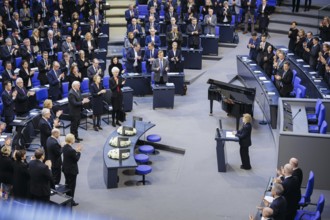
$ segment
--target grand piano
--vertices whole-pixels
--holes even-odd
[[[230,115],[236,117],[236,129],[239,130],[239,121],[243,114],[248,113],[253,117],[253,105],[255,98],[256,92],[256,88],[247,88],[219,81],[213,79],[209,79],[206,83],[210,84],[208,91],[208,100],[210,100],[210,115],[214,114],[213,113],[213,102],[214,100],[222,103],[222,109]]]

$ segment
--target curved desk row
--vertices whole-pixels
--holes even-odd
[[[149,122],[136,121],[136,127],[137,133],[133,136],[123,136],[125,137],[129,137],[132,143],[127,147],[119,149],[129,149],[130,154],[129,158],[121,160],[112,159],[108,157],[108,151],[116,148],[109,145],[110,139],[117,136],[124,137],[119,135],[116,130],[110,134],[106,141],[104,145],[103,153],[104,167],[103,171],[104,175],[104,180],[107,188],[116,188],[118,187],[117,183],[118,169],[123,168],[131,168],[138,167],[134,157],[134,151],[137,143],[139,139],[144,133],[156,125]],[[124,123],[124,126],[132,126],[132,121],[130,122]]]
[[[242,56],[244,55],[237,55],[237,71],[238,75],[244,82],[245,86],[252,88],[256,88],[256,97],[260,107],[261,108],[266,119],[273,129],[276,129],[277,121],[278,100],[280,96],[277,89],[271,80],[261,67],[258,66],[255,61],[249,59],[248,55]]]
[[[306,87],[306,98],[330,98],[330,87],[328,83],[314,70],[301,58],[290,51],[284,46],[277,46],[274,48],[284,51],[288,60],[291,64],[291,69],[295,69],[297,72],[297,76],[301,78],[302,82],[300,83]]]

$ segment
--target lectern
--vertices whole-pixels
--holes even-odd
[[[216,137],[215,135],[216,145],[217,160],[218,166],[218,172],[226,172],[227,161],[226,150],[225,145],[226,141],[233,141],[238,142],[239,140],[236,136],[232,136],[232,131],[224,130],[220,130],[218,127],[216,130]]]

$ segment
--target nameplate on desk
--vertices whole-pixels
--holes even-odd
[[[139,73],[126,73],[130,76],[135,76],[139,75]]]
[[[270,83],[272,81],[266,80],[264,81],[262,82],[264,83]]]
[[[40,90],[40,88],[31,88],[30,91],[36,91]]]
[[[261,71],[257,70],[255,70],[254,73],[261,73]]]
[[[33,116],[41,114],[38,112],[30,112],[29,114]]]
[[[179,75],[179,72],[169,72],[167,75],[171,76],[174,75]]]
[[[321,88],[318,90],[323,91],[329,90],[326,88]]]
[[[18,68],[17,67],[14,71],[15,74],[19,74],[20,69]]]
[[[311,66],[309,65],[303,65],[303,67],[308,68]]]
[[[206,37],[215,37],[215,35],[213,34],[206,34]]]
[[[321,82],[321,80],[319,79],[316,79],[312,81],[316,82]]]
[[[226,135],[225,133],[226,137],[227,138],[236,138],[236,136],[231,132],[233,131],[226,131]]]
[[[257,64],[255,63],[252,63],[248,65],[252,66],[257,66]]]
[[[7,138],[7,135],[1,135],[0,138]]]
[[[268,79],[265,77],[259,77],[259,80],[264,81]]]
[[[324,98],[330,98],[330,95],[325,95],[327,94],[323,95]]]
[[[174,83],[166,83],[166,86],[174,86]]]
[[[31,68],[32,71],[38,71],[38,67],[33,67],[35,68]]]
[[[296,59],[297,62],[304,62],[304,60],[302,59]]]
[[[14,119],[13,122],[16,123],[21,123],[23,121],[21,120]]]
[[[268,95],[275,95],[275,92],[267,92]]]
[[[47,84],[43,86],[45,86],[45,87],[49,88],[49,84]]]
[[[285,51],[289,51],[288,50],[287,48],[279,48],[279,50]]]
[[[4,142],[6,140],[4,138],[0,138],[0,142]]]
[[[60,100],[57,100],[58,103],[64,103],[68,102],[68,98],[64,98]]]
[[[310,72],[308,73],[313,75],[318,73],[314,71],[312,72]]]
[[[287,53],[288,56],[293,56],[295,54],[293,53]]]

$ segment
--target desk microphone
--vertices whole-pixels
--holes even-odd
[[[296,113],[292,119],[292,122],[294,120],[297,115],[301,112],[301,108],[300,108],[297,113]]]

